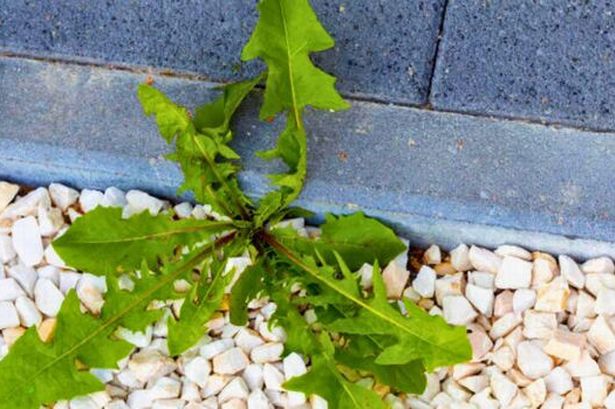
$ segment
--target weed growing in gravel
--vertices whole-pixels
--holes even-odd
[[[198,202],[209,204],[220,217],[205,220],[189,219],[177,220],[171,212],[153,216],[145,212],[123,220],[120,209],[98,207],[77,220],[52,246],[69,266],[105,277],[109,288],[103,309],[98,316],[82,312],[74,291],[69,293],[58,316],[54,338],[46,343],[40,340],[34,327],[27,330],[0,364],[0,409],[35,409],[55,401],[102,390],[104,386],[88,368],[117,368],[117,362],[128,355],[134,346],[114,335],[120,327],[139,332],[162,318],[162,310],[153,308],[154,301],[184,299],[179,315],[168,320],[168,349],[173,356],[180,354],[201,340],[211,315],[220,308],[227,287],[232,287],[230,298],[231,323],[241,325],[247,322],[247,302],[265,295],[278,304],[273,320],[287,330],[286,349],[303,354],[311,363],[310,371],[285,383],[285,389],[323,396],[331,408],[385,408],[378,394],[352,380],[368,375],[398,391],[419,394],[425,387],[424,371],[469,360],[471,352],[464,328],[448,326],[439,316],[431,316],[409,301],[403,302],[408,314],[402,314],[396,304],[388,302],[379,266],[385,265],[406,248],[390,228],[360,213],[344,216],[328,216],[318,237],[308,237],[279,222],[303,211],[289,207],[301,191],[306,174],[306,132],[301,118],[306,107],[336,111],[349,107],[334,88],[335,79],[313,65],[308,54],[333,47],[333,40],[319,23],[307,0],[264,0],[259,5],[260,19],[241,56],[245,60],[263,58],[268,69],[253,79],[224,86],[220,98],[191,112],[175,104],[151,85],[141,85],[137,93],[146,114],[154,116],[164,139],[176,149],[168,158],[178,163],[186,177],[180,191],[191,191]],[[286,173],[270,175],[274,188],[256,203],[243,193],[237,181],[239,156],[228,145],[233,136],[229,125],[233,113],[255,86],[265,82],[261,119],[284,115],[287,123],[274,148],[260,154],[263,159],[280,159],[289,167]],[[373,287],[369,292],[360,287],[356,271],[365,263],[373,263]],[[227,267],[228,258],[248,253],[253,263],[240,275]],[[301,315],[308,307],[316,312],[317,321],[309,324]],[[188,293],[175,291],[174,282],[184,280],[191,284]]]

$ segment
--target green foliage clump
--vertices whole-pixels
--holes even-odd
[[[53,242],[54,250],[72,267],[106,277],[109,289],[102,312],[97,316],[81,312],[75,292],[68,295],[57,318],[57,327],[53,340],[41,342],[34,327],[27,330],[0,364],[0,409],[36,409],[45,404],[97,391],[105,386],[87,371],[91,368],[117,368],[117,362],[129,354],[133,346],[114,335],[120,327],[139,332],[162,318],[162,309],[151,309],[154,301],[184,299],[178,318],[169,318],[168,350],[177,356],[198,342],[206,331],[206,324],[219,307],[235,273],[226,269],[228,258],[249,253],[252,263],[239,277],[231,289],[230,308],[231,321],[238,326],[247,323],[247,303],[256,297],[267,296],[279,305],[272,319],[287,330],[286,352],[297,351],[311,361],[311,371],[284,384],[287,389],[323,396],[331,409],[386,407],[376,392],[354,382],[352,374],[372,377],[396,391],[419,394],[425,387],[424,371],[469,360],[471,352],[464,328],[447,325],[440,317],[429,315],[406,299],[406,315],[387,300],[380,269],[406,248],[390,228],[360,213],[338,217],[328,215],[318,238],[305,237],[292,228],[275,226],[293,211],[288,207],[300,193],[306,176],[307,142],[302,117],[306,107],[333,111],[349,107],[334,88],[335,78],[314,66],[309,54],[333,47],[333,41],[319,22],[307,0],[262,0],[259,5],[260,17],[253,34],[242,53],[243,60],[262,58],[268,69],[253,79],[224,86],[220,98],[197,109],[193,115],[150,85],[139,85],[138,96],[146,115],[154,116],[163,138],[175,148],[168,158],[178,163],[185,177],[179,192],[191,191],[196,201],[210,205],[221,217],[216,220],[176,219],[171,211],[152,217],[147,211],[124,220],[119,209],[97,208],[78,219],[64,235]],[[234,112],[250,92],[263,81],[265,87],[260,117],[266,119],[284,114],[287,123],[274,148],[260,155],[266,159],[279,159],[288,166],[288,172],[270,175],[274,188],[255,204],[241,189],[237,179],[240,156],[228,145],[233,136],[230,125]],[[362,290],[356,271],[365,263],[373,264],[373,291]],[[181,278],[191,284],[188,293],[176,293],[173,283]],[[314,310],[319,320],[308,325],[301,314],[307,307]],[[290,290],[298,286],[304,290],[298,293]],[[131,286],[119,284],[129,278]]]

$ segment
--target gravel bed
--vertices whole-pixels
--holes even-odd
[[[385,267],[383,275],[392,302],[407,296],[431,314],[440,314],[450,323],[467,326],[473,349],[473,361],[428,374],[428,387],[421,396],[396,395],[370,378],[358,381],[375,388],[393,408],[567,408],[615,407],[615,331],[615,267],[611,259],[604,257],[588,260],[580,264],[565,255],[554,256],[540,252],[530,252],[517,246],[502,246],[493,250],[462,244],[447,254],[435,245],[425,250],[412,248]],[[121,330],[117,334],[135,345],[134,353],[119,363],[120,370],[92,370],[107,386],[106,391],[53,405],[57,409],[139,409],[206,409],[327,408],[326,402],[319,397],[284,391],[283,381],[309,371],[309,364],[297,353],[283,357],[284,329],[267,325],[276,305],[264,299],[251,302],[248,326],[242,328],[230,325],[224,306],[210,322],[201,342],[177,359],[169,358],[166,346],[166,317],[142,334]],[[148,209],[153,214],[172,208],[172,204],[139,191],[124,192],[112,187],[103,192],[89,190],[77,191],[59,184],[27,192],[16,185],[0,181],[0,360],[29,326],[37,326],[41,339],[52,337],[56,316],[66,293],[74,288],[85,310],[95,313],[101,310],[106,290],[105,279],[68,269],[48,244],[65,230],[72,221],[98,205],[122,207],[125,217]],[[212,217],[211,208],[183,203],[173,206],[178,217]],[[359,271],[363,287],[371,287],[371,269],[366,266]],[[247,257],[232,258],[234,267],[245,267],[250,262]],[[176,313],[180,303],[166,304],[167,314]],[[300,218],[288,223],[298,229],[306,228]],[[305,320],[313,319],[313,311],[306,311]]]

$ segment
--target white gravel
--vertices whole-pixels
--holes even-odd
[[[386,388],[376,388],[393,408],[556,408],[573,409],[598,407],[615,408],[615,263],[605,256],[580,263],[565,255],[554,256],[509,245],[492,250],[463,244],[447,253],[434,244],[422,253],[411,252],[412,273],[406,269],[407,255],[400,256],[385,268],[383,274],[390,299],[410,298],[432,314],[443,315],[449,322],[467,325],[473,352],[473,361],[428,373],[428,387],[421,396],[394,395]],[[166,345],[166,316],[143,333],[117,332],[136,347],[131,356],[121,361],[119,370],[91,370],[108,386],[105,391],[53,405],[57,409],[138,409],[210,409],[327,408],[322,398],[284,391],[283,382],[310,369],[303,357],[295,353],[283,357],[285,334],[283,328],[267,326],[275,305],[263,299],[250,303],[249,323],[244,329],[231,325],[224,307],[210,322],[201,342],[176,360],[169,357]],[[0,181],[0,360],[29,326],[37,326],[40,336],[46,340],[53,332],[56,315],[67,291],[75,288],[85,310],[99,312],[104,302],[105,282],[98,277],[69,270],[48,244],[82,213],[98,206],[122,206],[125,217],[147,209],[153,215],[170,208],[170,204],[139,191],[124,192],[112,187],[103,192],[88,190],[80,192],[57,183],[19,196],[19,186]],[[173,207],[179,217],[204,217],[212,212],[208,207],[181,203]],[[371,287],[371,269],[365,265],[359,273],[363,287]],[[233,258],[233,265],[240,272],[250,263],[248,257]],[[285,222],[296,229],[306,229],[302,218]],[[314,320],[314,311],[306,310],[305,319]]]

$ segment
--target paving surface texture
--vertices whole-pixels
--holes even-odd
[[[501,0],[449,0],[433,83],[431,101],[436,108],[513,117],[522,117],[600,129],[615,129],[615,9],[615,2],[600,0],[596,1],[526,0],[511,1]]]
[[[183,0],[159,2],[153,0],[133,1],[127,0],[111,1],[65,0],[50,2],[33,2],[22,0],[0,0],[0,49],[30,54],[64,57],[79,57],[99,61],[160,67],[197,73],[216,81],[235,80],[255,73],[260,67],[257,63],[240,63],[240,51],[252,31],[257,15],[254,0]],[[444,0],[420,0],[408,2],[377,1],[361,2],[314,0],[313,4],[322,21],[337,41],[337,47],[316,58],[320,64],[340,78],[340,89],[346,93],[358,94],[370,98],[387,99],[420,105],[426,102]]]
[[[615,137],[610,135],[479,118],[357,101],[353,101],[353,107],[346,112],[333,114],[319,112],[306,114],[306,128],[310,130],[309,180],[301,200],[307,208],[325,211],[351,211],[360,208],[397,224],[401,231],[417,235],[417,220],[424,224],[420,233],[441,242],[444,236],[440,231],[443,223],[458,223],[459,227],[470,223],[608,241],[615,237],[613,210],[615,195],[611,180],[615,170]],[[178,170],[161,156],[168,150],[151,122],[142,115],[134,91],[144,75],[97,68],[44,63],[18,59],[1,59],[0,71],[0,111],[5,119],[0,130],[0,177],[9,177],[34,184],[63,181],[76,186],[140,188],[168,196],[172,196],[181,179]],[[243,184],[253,195],[261,195],[268,187],[266,176],[276,166],[254,157],[255,152],[272,146],[281,124],[268,124],[257,120],[258,95],[240,110],[235,127],[237,136],[234,145],[244,158]],[[214,95],[208,83],[182,79],[158,77],[155,83],[176,100],[192,108]],[[28,115],[21,115],[22,107],[28,107]],[[458,237],[449,236],[451,246]]]

